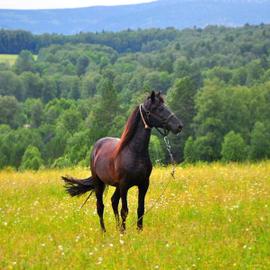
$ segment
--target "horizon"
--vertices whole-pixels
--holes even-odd
[[[10,0],[4,3],[0,0],[0,10],[8,9],[9,10],[28,10],[61,9],[84,8],[88,7],[105,6],[114,6],[131,5],[149,3],[157,1],[155,0],[99,0],[81,0],[75,1],[71,0],[59,1],[55,2],[54,0],[47,0],[45,4],[45,2],[38,2],[34,0],[23,1],[17,0]]]

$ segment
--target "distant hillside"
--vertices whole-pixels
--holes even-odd
[[[23,29],[31,31],[35,33],[56,33],[71,34],[83,31],[117,31],[129,28],[131,29],[159,27],[163,28],[171,26],[182,29],[183,28],[196,26],[203,27],[210,25],[240,26],[246,23],[253,24],[270,23],[270,0],[171,0],[160,0],[155,2],[144,4],[109,7],[96,7],[72,9],[48,10],[0,10],[0,28],[9,29]]]

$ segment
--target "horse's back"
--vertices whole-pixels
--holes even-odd
[[[108,137],[104,137],[106,138],[99,139],[95,144],[92,152],[91,159],[91,167],[92,175],[96,176],[105,183],[114,186],[118,184],[117,178],[114,171],[114,152],[119,141],[119,139],[118,138]]]

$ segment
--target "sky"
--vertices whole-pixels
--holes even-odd
[[[118,5],[132,4],[141,3],[153,2],[153,0],[44,0],[46,1],[38,0],[0,0],[0,9],[42,9],[65,8],[85,7],[94,6],[98,6],[103,5],[107,6]]]

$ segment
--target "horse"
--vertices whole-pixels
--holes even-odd
[[[96,204],[100,225],[103,232],[106,232],[103,216],[104,209],[103,198],[103,193],[107,184],[116,188],[111,198],[111,202],[117,225],[121,231],[126,231],[126,220],[128,213],[128,209],[127,194],[130,187],[138,186],[137,230],[143,230],[143,219],[145,207],[145,198],[149,185],[149,180],[152,170],[152,165],[149,154],[149,144],[152,127],[161,128],[168,132],[170,131],[175,134],[180,133],[183,127],[182,122],[170,110],[164,103],[164,100],[160,93],[152,92],[143,103],[136,107],[128,119],[120,139],[111,137],[105,137],[98,140],[94,146],[91,155],[90,167],[92,175],[86,179],[76,179],[72,177],[64,176],[62,178],[65,182],[66,191],[72,196],[79,196],[89,191],[95,193],[96,197]],[[122,202],[121,215],[122,221],[120,225],[120,220],[118,208],[120,197]]]

